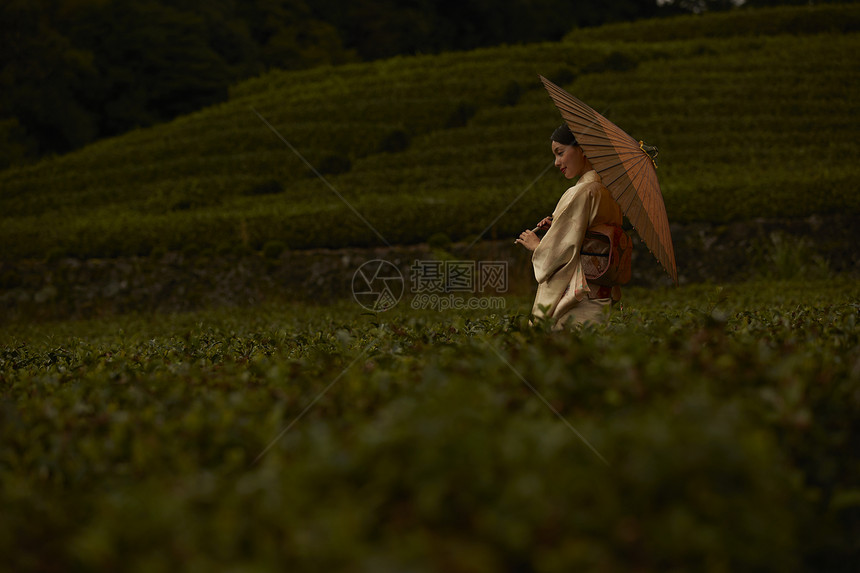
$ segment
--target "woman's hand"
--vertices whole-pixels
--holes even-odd
[[[541,220],[538,224],[536,228],[536,229],[545,231],[549,229],[552,223],[552,216],[548,216]]]
[[[531,230],[526,230],[521,233],[518,239],[514,242],[522,245],[530,251],[534,251],[540,243],[539,237]]]

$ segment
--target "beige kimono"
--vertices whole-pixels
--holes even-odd
[[[568,189],[560,199],[553,213],[552,225],[533,253],[532,260],[538,288],[532,312],[537,317],[551,317],[557,330],[587,321],[600,322],[605,319],[605,309],[614,300],[621,300],[620,286],[613,287],[609,297],[605,291],[598,294],[598,285],[589,285],[584,274],[580,259],[580,252],[587,228],[602,223],[621,225],[623,221],[621,209],[607,188],[603,185],[597,172],[592,170],[581,176],[576,185]],[[545,314],[541,306],[547,307]]]

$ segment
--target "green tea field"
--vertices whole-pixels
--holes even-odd
[[[509,236],[546,214],[565,183],[556,172],[550,173],[549,135],[561,118],[537,78],[544,74],[640,139],[659,147],[660,178],[670,221],[722,223],[766,217],[803,217],[813,214],[860,213],[857,193],[860,74],[853,56],[860,48],[860,6],[829,5],[750,10],[574,31],[562,42],[481,49],[473,52],[407,57],[298,72],[273,72],[233,87],[229,102],[158,126],[97,143],[69,155],[0,173],[0,238],[3,260],[71,256],[81,258],[126,256],[189,250],[222,253],[258,251],[272,241],[293,249],[415,243],[440,232],[458,241],[481,234],[505,208],[509,208],[484,236]],[[289,145],[329,182],[319,180]]]
[[[6,329],[0,338],[0,550],[10,571],[272,571],[848,571],[856,560],[860,502],[856,448],[860,434],[860,338],[857,281],[836,279],[825,282],[759,281],[731,287],[699,286],[662,291],[633,289],[607,325],[561,334],[526,325],[531,299],[508,298],[506,308],[488,312],[439,312],[398,307],[384,314],[363,314],[355,303],[325,307],[269,306],[242,313],[223,311],[71,322]]]
[[[0,572],[271,571],[428,572],[848,572],[860,561],[860,262],[856,248],[860,216],[860,108],[860,3],[749,9],[573,30],[563,40],[266,74],[231,87],[229,102],[0,174]],[[552,167],[548,136],[561,119],[537,77],[541,73],[659,150],[658,173],[677,248],[681,285],[673,288],[643,246],[635,252],[633,280],[605,323],[560,332],[530,318],[535,286],[530,253],[513,245],[512,236],[550,212],[568,183]],[[410,280],[389,311],[363,308],[355,269],[367,259],[389,262],[404,273],[419,262],[504,264],[504,288],[426,298]]]

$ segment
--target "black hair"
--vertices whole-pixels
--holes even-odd
[[[551,140],[566,145],[579,145],[574,135],[569,128],[567,124],[563,124],[554,130],[551,136]]]

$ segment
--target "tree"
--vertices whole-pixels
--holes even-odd
[[[151,1],[116,0],[84,16],[74,30],[75,39],[93,53],[99,79],[93,85],[93,102],[102,104],[101,130],[103,134],[117,134],[137,126],[150,125],[225,99],[232,75],[230,65],[208,45],[206,29],[202,17]]]
[[[237,7],[237,13],[247,24],[251,37],[258,48],[257,60],[265,68],[299,69],[324,64],[335,64],[355,60],[355,53],[344,49],[339,32],[332,24],[318,17],[303,0],[250,0]]]
[[[334,26],[317,17],[303,0],[7,0],[0,4],[0,169],[50,153],[64,153],[101,137],[119,134],[133,128],[164,121],[225,99],[230,84],[274,67],[296,69],[354,59],[354,54],[344,49]]]
[[[54,3],[46,0],[10,0],[0,5],[0,120],[5,124],[0,137],[15,138],[19,143],[1,142],[0,146],[20,160],[35,154],[64,152],[88,143],[97,136],[97,117],[80,103],[96,74],[91,53],[75,46],[55,28],[52,18]],[[8,165],[11,161],[7,155],[0,163]]]

